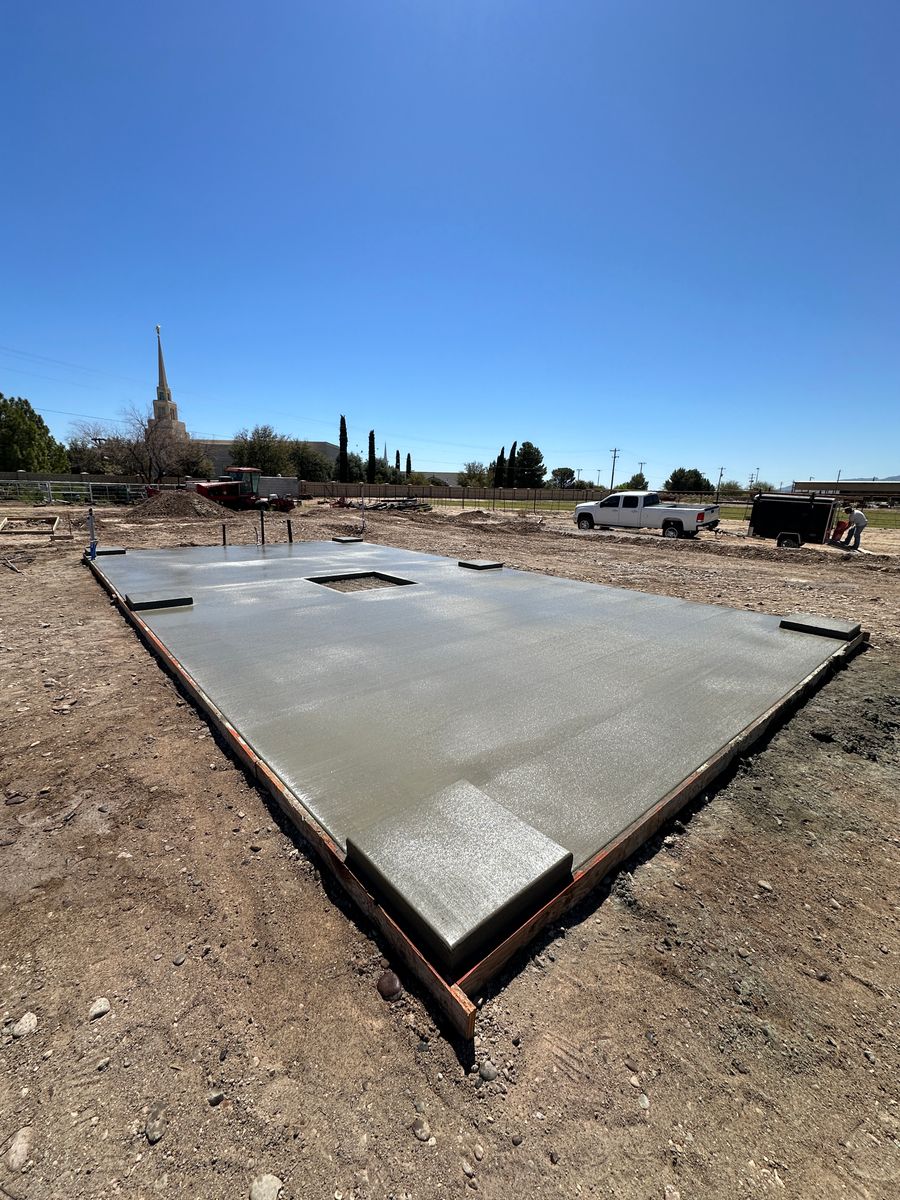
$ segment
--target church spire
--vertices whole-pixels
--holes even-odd
[[[186,428],[183,422],[179,421],[177,407],[172,400],[172,393],[168,385],[161,343],[160,326],[156,325],[156,330],[158,346],[158,382],[156,398],[153,402],[153,415],[148,421],[148,428],[152,428],[161,423],[177,435],[186,436]]]
[[[172,402],[171,390],[168,387],[160,335],[160,326],[157,324],[156,329],[158,344],[158,382],[157,395],[160,402]]]

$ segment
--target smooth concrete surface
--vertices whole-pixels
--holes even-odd
[[[586,862],[844,645],[823,634],[779,628],[782,618],[512,570],[464,571],[451,559],[374,545],[296,542],[286,545],[137,550],[93,564],[120,594],[193,596],[193,607],[148,610],[141,617],[247,741],[341,846],[365,844],[366,833],[388,822],[413,823],[420,807],[464,780],[509,813],[573,855],[576,867]],[[412,586],[340,592],[310,580],[350,572],[377,573],[413,581]],[[424,895],[429,867],[412,849],[419,870],[396,884],[408,899]],[[478,901],[460,893],[462,928],[477,920]],[[473,874],[491,867],[469,850],[447,845],[446,856],[467,855]]]
[[[845,620],[821,617],[809,614],[802,614],[792,613],[784,617],[780,623],[782,628],[818,634],[849,641],[860,633],[860,624]]]
[[[573,855],[515,816],[463,779],[434,796],[423,798],[418,805],[390,815],[354,835],[347,835],[347,862],[369,881],[393,911],[401,912],[443,963],[455,969],[511,928],[516,919],[536,909],[570,878]]]

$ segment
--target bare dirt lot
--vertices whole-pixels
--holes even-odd
[[[367,516],[367,539],[454,556],[499,558],[515,567],[748,609],[810,612],[861,619],[873,643],[750,758],[536,945],[485,995],[473,1054],[449,1037],[416,991],[385,1003],[374,985],[386,964],[381,945],[287,832],[142,646],[80,562],[85,513],[70,509],[75,540],[0,536],[0,988],[0,1197],[42,1200],[114,1197],[245,1197],[267,1172],[283,1181],[282,1200],[455,1196],[753,1200],[769,1196],[889,1200],[900,1189],[900,1106],[898,1102],[898,791],[900,534],[863,535],[873,554],[852,556],[821,548],[787,552],[734,539],[665,543],[660,537],[576,532],[569,516],[374,513]],[[124,510],[102,512],[101,541],[131,547],[210,543],[222,536],[217,519],[135,520]],[[294,536],[320,540],[359,528],[360,514],[306,507],[293,516]],[[247,515],[227,520],[229,542],[254,542],[259,520]],[[268,539],[285,540],[284,518],[270,518]]]

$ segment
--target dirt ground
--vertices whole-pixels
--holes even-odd
[[[900,1107],[898,1103],[898,791],[900,531],[866,531],[864,556],[812,548],[785,552],[732,537],[669,543],[656,536],[579,533],[566,516],[370,513],[366,538],[411,549],[502,560],[516,567],[746,609],[813,612],[862,620],[872,644],[755,753],[517,961],[483,999],[474,1051],[450,1038],[415,989],[388,1004],[374,985],[388,962],[376,937],[308,858],[140,643],[80,562],[85,513],[67,509],[56,539],[0,536],[0,1008],[0,1196],[14,1200],[85,1200],[102,1197],[247,1197],[261,1175],[283,1181],[282,1200],[581,1196],[615,1200],[753,1200],[769,1196],[890,1200],[900,1189]],[[222,536],[217,520],[135,521],[109,509],[100,516],[101,541],[130,547],[209,544]],[[360,515],[309,506],[293,516],[294,537],[321,540],[359,527]],[[254,542],[259,522],[249,515],[228,522],[229,542]],[[284,518],[270,518],[268,540],[285,540]],[[100,997],[109,1011],[90,1016]]]

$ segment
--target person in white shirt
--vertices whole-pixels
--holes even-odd
[[[844,510],[849,524],[845,541],[840,544],[845,548],[855,550],[859,549],[861,533],[867,527],[868,522],[863,512],[846,505]]]

